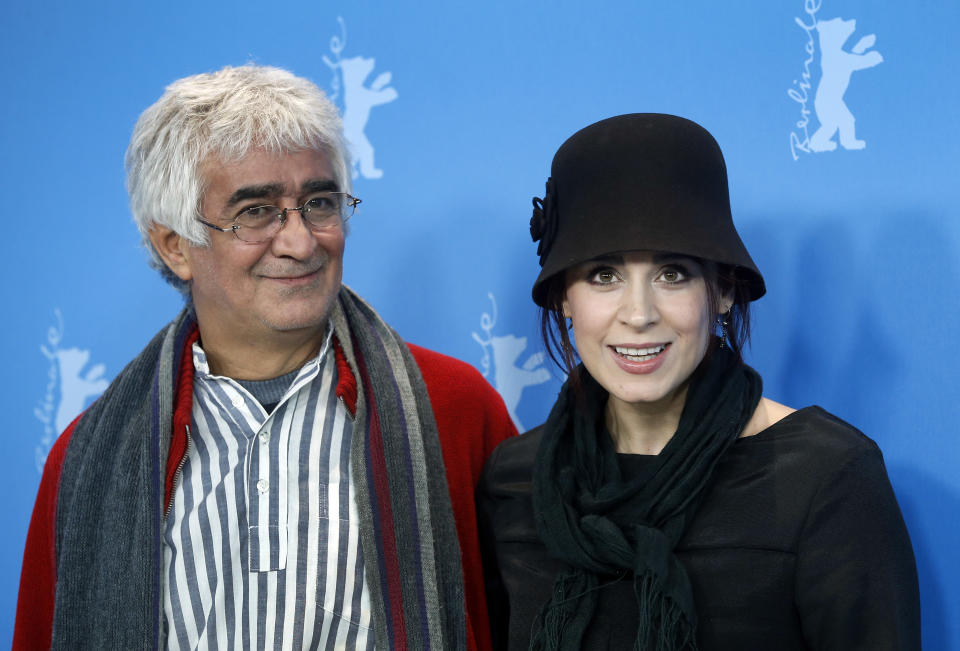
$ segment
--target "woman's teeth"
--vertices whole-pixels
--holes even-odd
[[[666,344],[653,347],[645,348],[633,348],[617,346],[615,348],[617,353],[625,357],[631,361],[641,362],[651,360],[663,351],[666,347]]]

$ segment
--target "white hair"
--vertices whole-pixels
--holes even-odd
[[[237,162],[255,147],[273,153],[290,153],[305,150],[320,150],[328,156],[339,191],[350,192],[350,164],[341,121],[336,107],[313,82],[276,67],[245,65],[183,78],[170,84],[159,100],[143,112],[133,130],[125,161],[131,209],[145,246],[151,255],[151,265],[159,270],[166,280],[183,293],[189,293],[189,286],[169,270],[150,242],[149,233],[154,225],[166,226],[195,245],[208,246],[210,241],[207,229],[198,221],[205,185],[200,168],[210,157],[223,162]]]

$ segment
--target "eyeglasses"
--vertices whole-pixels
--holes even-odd
[[[236,216],[231,227],[221,227],[199,218],[201,223],[212,229],[223,232],[232,232],[239,240],[249,243],[261,243],[271,240],[286,224],[288,212],[297,211],[306,224],[313,230],[322,230],[347,220],[352,216],[361,200],[344,192],[324,192],[313,196],[298,208],[282,208],[271,205],[254,206],[246,209]]]

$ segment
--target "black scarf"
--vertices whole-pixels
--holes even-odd
[[[737,361],[729,350],[718,349],[704,361],[692,379],[677,430],[646,473],[624,482],[621,477],[613,442],[601,425],[608,394],[580,365],[577,369],[584,395],[578,396],[567,380],[547,421],[534,470],[533,497],[539,535],[552,555],[571,567],[556,579],[552,597],[535,621],[530,649],[578,649],[595,610],[597,590],[603,577],[610,579],[632,573],[639,607],[636,649],[696,649],[696,611],[687,571],[672,552],[693,516],[719,458],[745,428],[761,397],[762,383],[757,372]]]

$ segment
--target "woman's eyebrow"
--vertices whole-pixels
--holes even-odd
[[[599,263],[608,264],[617,264],[621,265],[624,264],[624,258],[622,255],[610,254],[606,254],[592,258],[586,261],[585,264]]]
[[[661,263],[670,261],[696,262],[695,258],[684,254],[668,253],[658,253],[653,256],[653,261],[656,263]]]

